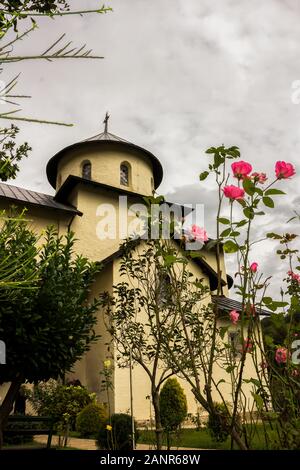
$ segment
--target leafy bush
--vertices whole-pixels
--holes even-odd
[[[178,429],[187,416],[187,400],[183,389],[176,378],[169,378],[165,383],[161,391],[160,396],[160,402],[161,420],[163,428],[167,431],[173,431]]]
[[[209,416],[207,426],[212,438],[218,442],[225,442],[227,438],[230,433],[230,416],[226,407],[223,403],[214,403],[214,409],[215,413],[210,413]]]
[[[119,414],[113,414],[111,418],[111,425],[106,424],[102,426],[98,434],[97,439],[97,444],[99,449],[114,450],[128,451],[133,450],[132,441],[132,423],[131,416],[127,414],[121,413]],[[136,428],[136,422],[135,424],[135,441],[137,442],[139,435]]]
[[[76,421],[76,431],[78,431],[82,437],[90,437],[97,434],[102,426],[106,425],[108,418],[106,409],[103,405],[96,403],[91,403],[81,410],[77,416]]]
[[[90,394],[86,388],[82,386],[66,385],[60,384],[52,379],[47,382],[43,382],[34,387],[34,388],[30,395],[29,399],[38,415],[52,417],[55,423],[60,424],[67,421],[69,423],[70,429],[74,430],[77,414],[86,406],[95,401],[95,394]]]

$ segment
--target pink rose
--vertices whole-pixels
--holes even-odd
[[[255,172],[250,176],[254,179],[254,181],[259,183],[262,184],[266,182],[268,178],[267,177],[265,173],[261,173]]]
[[[296,282],[300,283],[300,274],[295,273],[292,271],[288,271],[288,273],[287,273],[290,277],[293,280],[298,281]]]
[[[240,314],[235,310],[232,310],[229,314],[230,319],[231,321],[234,325],[237,324],[237,323],[239,319]]]
[[[275,355],[275,359],[278,364],[286,363],[287,361],[288,354],[288,350],[286,348],[282,347],[277,349]]]
[[[250,268],[251,272],[256,273],[258,268],[258,264],[257,262],[253,262],[250,266]]]
[[[286,179],[291,177],[296,174],[294,166],[290,163],[287,163],[283,161],[277,161],[275,167],[275,173],[277,178],[280,179]]]
[[[205,229],[200,227],[195,224],[194,223],[188,231],[189,236],[194,240],[203,243],[207,241],[208,241],[208,237],[207,233]]]
[[[250,174],[252,170],[252,166],[248,163],[243,161],[238,161],[240,162],[233,162],[231,166],[234,176],[239,179],[243,179]]]
[[[228,185],[230,186],[225,186],[223,189],[224,195],[232,200],[244,199],[243,198],[245,194],[245,193],[244,189],[238,187],[233,185]]]

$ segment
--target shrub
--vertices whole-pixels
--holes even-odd
[[[215,403],[214,406],[215,413],[210,413],[209,416],[207,426],[210,433],[213,439],[218,442],[225,442],[227,438],[230,433],[230,416],[228,412],[224,403]]]
[[[97,444],[99,449],[114,450],[128,451],[133,450],[132,441],[132,423],[131,416],[127,414],[121,413],[119,414],[113,414],[111,418],[111,428],[107,423],[103,425],[98,434],[97,439]],[[135,424],[135,441],[137,442],[139,435],[136,428],[136,422]]]
[[[76,431],[78,431],[82,437],[90,437],[97,434],[102,426],[106,425],[108,418],[106,409],[103,405],[96,403],[91,403],[81,410],[77,416],[76,421]]]
[[[178,429],[187,416],[187,400],[183,389],[176,378],[169,378],[165,383],[161,391],[160,396],[160,404],[161,420],[163,428],[167,431],[173,431]]]
[[[167,446],[170,450],[171,442],[171,433],[180,430],[180,426],[187,416],[187,401],[186,396],[183,389],[176,378],[169,378],[165,383],[161,391],[160,396],[160,404],[161,422],[164,429],[167,435]]]
[[[95,401],[95,395],[90,393],[84,386],[64,385],[59,383],[51,379],[47,382],[43,382],[34,387],[29,399],[38,415],[52,417],[55,423],[64,424],[67,416],[70,429],[75,430],[76,415],[87,405]]]

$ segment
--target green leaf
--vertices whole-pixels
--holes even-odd
[[[270,232],[265,235],[267,236],[265,237],[279,240],[283,237],[282,236],[273,232]]]
[[[231,240],[229,240],[224,243],[223,248],[225,253],[233,253],[237,252],[239,248],[237,244]]]
[[[270,304],[273,301],[271,297],[263,297],[262,299],[262,303],[264,303],[266,305]]]
[[[175,263],[177,260],[176,256],[172,255],[166,255],[164,258],[164,263],[166,267],[167,267]]]
[[[214,168],[217,169],[223,162],[224,164],[225,158],[226,157],[223,157],[218,153],[217,152],[214,156]]]
[[[249,219],[253,219],[254,217],[254,211],[252,207],[246,207],[243,211],[244,215]]]
[[[247,224],[248,222],[248,220],[244,219],[242,220],[236,224],[237,229],[238,228],[243,226]]]
[[[202,181],[206,179],[208,177],[209,173],[208,171],[203,171],[205,172],[202,172],[199,176],[200,181]]]
[[[263,192],[260,188],[256,187],[255,188],[255,192],[261,196],[263,196]]]
[[[276,308],[288,306],[289,305],[288,302],[276,301],[274,301],[273,304]]]
[[[221,232],[220,237],[227,237],[231,232],[231,228],[229,228],[225,229],[225,230]]]
[[[274,208],[274,201],[269,197],[263,197],[263,200],[262,198],[264,205],[265,203],[265,206],[272,208]]]
[[[243,199],[237,199],[236,202],[238,202],[242,207],[246,207],[247,204],[245,200]]]
[[[219,223],[226,225],[230,224],[230,220],[226,218],[219,217],[218,219],[217,219]]]
[[[285,192],[274,188],[275,189],[269,189],[265,191],[265,196],[274,195],[283,195],[287,194]]]
[[[243,181],[243,187],[246,193],[251,196],[254,195],[256,188],[254,184],[249,178],[245,178]]]
[[[211,147],[205,151],[205,153],[210,154],[212,154],[216,152],[218,150],[214,147]]]
[[[262,409],[264,404],[264,402],[261,396],[256,393],[253,393],[252,391],[252,395],[254,399],[258,409]]]

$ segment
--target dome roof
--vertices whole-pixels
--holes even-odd
[[[162,180],[163,174],[162,166],[158,159],[151,152],[118,136],[107,131],[107,126],[105,126],[105,131],[87,139],[70,145],[61,150],[50,159],[47,165],[46,170],[48,180],[52,187],[56,188],[56,181],[58,164],[61,159],[65,155],[70,151],[81,148],[89,148],[97,146],[113,145],[125,149],[131,149],[136,151],[150,160],[152,164],[153,169],[154,185],[155,189],[159,186]]]

